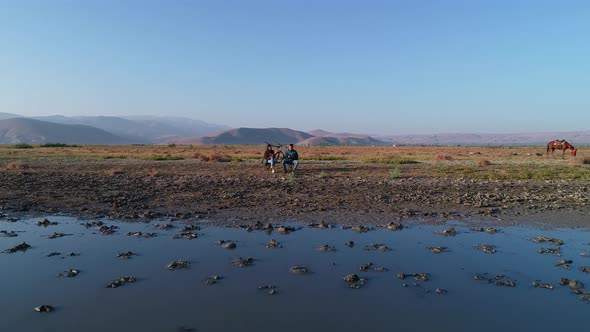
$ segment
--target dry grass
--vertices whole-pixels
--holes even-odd
[[[581,157],[577,156],[579,157],[572,157],[567,160],[569,164],[585,164],[585,158]]]
[[[536,155],[545,151],[545,147],[490,147],[380,146],[370,147],[348,146],[335,146],[317,147],[295,146],[302,161],[302,170],[313,172],[329,171],[330,177],[349,176],[370,176],[389,177],[390,166],[397,166],[404,177],[458,177],[492,179],[555,179],[574,180],[579,179],[590,180],[590,160],[581,156],[590,154],[590,147],[580,147],[576,159],[568,156],[564,159]],[[9,163],[33,165],[36,171],[42,171],[47,163],[88,164],[105,162],[109,164],[104,170],[124,164],[141,163],[140,171],[144,176],[151,168],[163,169],[150,163],[166,163],[166,173],[170,169],[178,170],[174,167],[197,161],[208,162],[224,162],[229,164],[218,170],[225,172],[234,172],[239,175],[244,172],[244,167],[238,164],[248,163],[256,170],[257,161],[261,158],[265,146],[149,146],[108,146],[48,147],[41,149],[16,149],[12,146],[0,144],[0,161],[9,169]],[[493,167],[480,167],[480,160],[493,160]],[[126,173],[133,173],[135,168],[124,167]]]

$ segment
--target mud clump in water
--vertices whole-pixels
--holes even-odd
[[[166,269],[171,270],[175,270],[180,269],[187,268],[189,264],[190,263],[186,260],[179,259],[179,260],[172,261],[172,262],[166,265]]]
[[[134,283],[136,282],[136,278],[131,276],[122,276],[114,280],[105,287],[110,288],[117,288],[127,283]]]
[[[433,253],[435,254],[439,254],[447,251],[447,247],[441,246],[434,247],[428,246],[430,247],[425,247]]]
[[[54,311],[55,309],[53,306],[49,305],[43,305],[35,307],[32,309],[37,312],[44,313],[48,313]]]
[[[542,236],[538,236],[538,237],[533,238],[533,242],[538,243],[546,243],[544,242],[552,243],[558,246],[560,246],[564,245],[564,241],[560,239]]]
[[[15,252],[20,251],[24,252],[31,248],[31,246],[25,242],[22,242],[22,243],[11,248],[4,250],[3,253],[17,253]]]
[[[12,231],[1,230],[0,233],[0,237],[15,237],[19,235],[16,232]]]
[[[217,243],[219,245],[223,248],[228,249],[235,249],[237,246],[235,242],[227,240],[218,240]]]
[[[232,263],[234,266],[242,268],[252,266],[254,263],[254,259],[251,257],[244,258],[240,257],[233,259]]]
[[[278,241],[274,239],[270,239],[265,245],[266,248],[276,249],[277,248],[282,248],[282,245]]]
[[[204,284],[208,286],[216,284],[221,280],[223,279],[223,277],[216,275],[211,275],[203,281]]]
[[[42,220],[37,222],[36,224],[39,226],[45,226],[43,227],[58,225],[58,222],[52,222],[46,218]]]
[[[128,232],[127,235],[128,236],[140,238],[151,238],[157,236],[157,234],[156,233],[144,232]]]
[[[133,252],[129,251],[125,252],[120,252],[116,254],[116,257],[124,259],[130,259],[133,257],[131,256],[136,256],[137,254]]]
[[[457,235],[457,232],[455,228],[453,227],[451,227],[451,228],[443,230],[438,231],[435,233],[445,236],[449,236],[453,237]]]

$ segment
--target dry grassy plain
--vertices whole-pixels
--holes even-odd
[[[546,157],[544,147],[464,147],[404,146],[368,147],[346,146],[311,147],[297,146],[302,164],[301,170],[305,173],[314,172],[327,176],[349,176],[353,173],[358,176],[411,177],[451,177],[500,180],[534,179],[539,180],[590,180],[590,147],[579,147],[577,157],[571,157],[568,150],[563,160],[560,152],[555,152],[556,158]],[[255,164],[260,158],[265,146],[93,146],[16,148],[12,145],[2,145],[0,149],[0,167],[7,169],[25,168],[30,164],[40,168],[43,162],[84,161],[91,163],[103,161],[119,161],[124,165],[126,161],[145,161],[145,167],[153,166],[157,168],[164,162],[167,166],[174,161],[204,163]],[[219,167],[220,171],[233,167]]]

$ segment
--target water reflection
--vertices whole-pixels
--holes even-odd
[[[349,230],[304,228],[288,234],[252,232],[231,228],[206,227],[191,232],[199,235],[194,239],[172,237],[182,231],[182,227],[155,229],[156,224],[104,222],[118,227],[112,235],[103,235],[95,225],[87,229],[81,221],[72,218],[47,217],[58,225],[42,227],[36,225],[38,218],[11,223],[0,220],[0,229],[19,235],[0,237],[0,251],[25,242],[32,246],[25,252],[0,254],[2,331],[175,331],[182,326],[200,331],[354,331],[390,329],[424,331],[435,329],[462,331],[534,330],[538,331],[573,330],[588,325],[590,305],[581,301],[566,287],[557,285],[561,277],[578,280],[590,286],[590,276],[578,269],[590,265],[590,258],[579,255],[590,251],[588,231],[576,229],[541,230],[528,228],[504,227],[494,234],[472,230],[454,221],[455,237],[436,234],[450,227],[409,225],[396,232],[380,229],[359,233]],[[540,235],[564,240],[560,257],[548,252],[540,255],[538,249],[556,247],[546,243],[533,243],[532,238]],[[343,278],[351,273],[367,280],[360,289],[351,289]],[[121,276],[135,277],[137,281],[112,289],[106,286]],[[53,305],[57,311],[48,314],[35,312],[32,308],[43,304]],[[170,270],[165,267],[177,260],[187,261],[186,268]],[[560,259],[573,259],[569,270],[556,265]],[[516,287],[495,286],[497,275],[503,276],[497,281],[511,281]],[[74,278],[57,277],[69,269],[80,271]],[[532,286],[535,281],[552,284],[553,290]],[[239,268],[233,263],[239,258],[253,260]],[[495,253],[485,253],[480,245],[494,246]],[[292,273],[295,266],[307,268],[307,273]],[[137,234],[157,233],[155,237],[130,236]],[[63,233],[69,236],[50,238],[53,233]],[[487,276],[485,280],[474,280],[476,274]],[[427,274],[427,281],[420,281],[420,273]],[[433,248],[445,248],[434,254]]]

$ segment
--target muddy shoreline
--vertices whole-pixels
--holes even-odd
[[[21,168],[0,170],[0,212],[5,215],[26,215],[63,214],[87,218],[103,217],[133,221],[149,221],[153,219],[205,220],[214,225],[245,224],[259,222],[298,222],[305,223],[322,221],[341,224],[361,224],[382,225],[392,221],[404,220],[409,222],[440,223],[450,220],[490,223],[504,225],[534,224],[552,227],[588,227],[590,223],[590,197],[585,181],[509,180],[481,180],[432,176],[410,177],[406,176],[392,177],[388,175],[389,167],[385,165],[348,162],[306,162],[295,176],[281,172],[272,174],[255,161],[212,163],[191,160],[158,162],[138,160],[63,160],[29,162]]]

